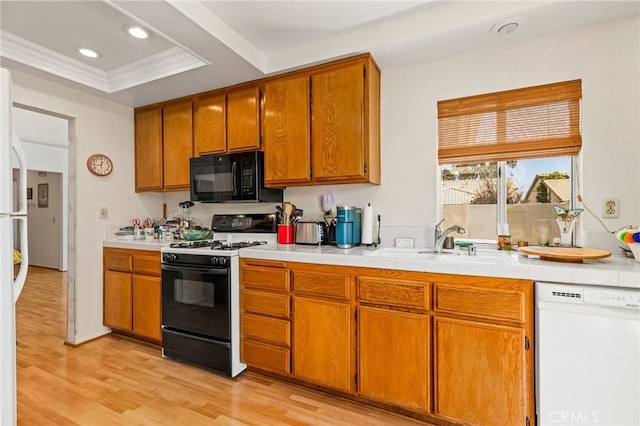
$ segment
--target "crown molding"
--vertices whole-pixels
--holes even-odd
[[[29,66],[98,90],[109,93],[109,85],[105,73],[101,70],[69,57],[12,34],[5,31],[0,31],[0,56],[4,57]]]
[[[77,83],[108,93],[112,93],[174,75],[210,64],[206,61],[184,49],[176,46],[113,69],[106,72],[7,32],[0,31],[0,56]]]
[[[204,61],[179,47],[174,47],[155,54],[107,71],[106,76],[109,83],[110,92],[115,92],[188,71],[210,64],[210,62]]]

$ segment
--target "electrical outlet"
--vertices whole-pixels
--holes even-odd
[[[395,247],[410,248],[414,248],[414,239],[412,238],[395,238]]]
[[[618,218],[620,211],[620,203],[619,199],[615,198],[605,198],[602,202],[602,218]]]
[[[108,218],[108,207],[104,206],[106,207],[100,207],[99,212],[99,217],[100,219],[104,219]]]

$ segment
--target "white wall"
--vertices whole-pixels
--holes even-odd
[[[413,66],[382,70],[382,185],[348,185],[290,188],[285,191],[285,198],[304,210],[306,220],[321,218],[319,195],[328,190],[334,194],[337,203],[363,206],[371,201],[376,213],[381,213],[383,225],[402,228],[407,233],[414,228],[423,242],[428,241],[427,229],[434,224],[438,216],[438,197],[436,156],[437,136],[436,101],[446,99],[579,78],[583,80],[583,149],[581,159],[582,195],[593,211],[598,212],[602,197],[618,197],[621,201],[621,219],[606,221],[610,229],[640,221],[640,135],[638,118],[640,114],[640,55],[639,18],[632,18],[513,44],[506,41],[500,47],[458,55]],[[134,194],[133,113],[131,109],[105,101],[20,73],[14,73],[14,97],[17,102],[64,114],[75,120],[76,136],[72,151],[77,155],[70,172],[78,176],[74,186],[77,195],[70,202],[76,210],[75,246],[77,328],[68,338],[74,343],[103,333],[102,320],[101,241],[109,224],[127,224],[132,217],[160,216],[165,201],[169,210],[177,209],[177,202],[188,199],[188,193],[164,194]],[[615,249],[616,241],[602,231],[595,220],[584,213],[581,218],[588,246]],[[86,157],[95,152],[105,153],[114,160],[114,172],[106,178],[94,177],[85,170]],[[197,208],[203,217],[215,211],[229,212],[241,206],[203,205]],[[109,220],[97,219],[100,206],[109,206]]]
[[[333,192],[338,203],[362,206],[371,201],[375,212],[381,214],[383,225],[416,227],[420,230],[434,225],[439,214],[436,158],[437,152],[437,101],[454,98],[574,79],[583,79],[582,117],[581,192],[585,203],[598,215],[602,198],[615,197],[621,200],[620,219],[607,219],[605,223],[611,229],[640,222],[640,135],[639,127],[640,107],[640,22],[636,17],[516,43],[505,42],[499,47],[457,55],[413,66],[382,70],[382,186],[358,185],[286,189],[286,198],[307,212],[320,212],[319,195],[326,190]],[[585,211],[579,222],[584,228],[582,244],[618,251],[616,241]]]
[[[102,242],[109,224],[129,223],[134,213],[139,216],[153,215],[161,210],[161,194],[134,194],[133,109],[123,106],[16,71],[12,69],[14,102],[23,105],[54,113],[70,120],[69,186],[70,234],[69,281],[70,285],[68,342],[75,344],[103,334],[106,330],[102,325]],[[102,178],[91,175],[86,168],[86,158],[96,152],[104,153],[114,161],[114,170],[111,175]],[[99,209],[103,206],[109,207],[109,219],[99,219]]]

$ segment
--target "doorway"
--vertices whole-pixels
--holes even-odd
[[[74,272],[73,260],[69,255],[73,253],[75,229],[75,210],[69,201],[73,196],[74,187],[69,184],[70,176],[76,175],[70,166],[73,162],[75,147],[75,119],[35,107],[14,103],[13,114],[14,129],[21,140],[28,170],[27,189],[31,188],[31,199],[28,199],[29,241],[29,252],[35,255],[28,263],[69,272],[65,285],[68,294],[66,311],[67,321],[67,341],[73,341],[75,334],[75,314],[73,300],[75,299]]]

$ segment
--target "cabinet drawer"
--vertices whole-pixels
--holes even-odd
[[[290,350],[286,348],[278,347],[265,344],[244,339],[241,346],[241,354],[242,362],[250,366],[262,369],[280,373],[290,374]]]
[[[273,293],[243,289],[241,299],[242,303],[242,307],[244,311],[287,318],[290,318],[290,309],[289,294]]]
[[[434,311],[445,313],[458,313],[485,318],[526,323],[525,312],[525,295],[523,291],[494,288],[486,288],[458,287],[451,285],[440,285],[436,283],[434,295]]]
[[[424,309],[429,309],[429,284],[416,281],[391,280],[363,277],[358,278],[358,301],[411,308]]]
[[[349,300],[350,296],[349,291],[349,276],[345,274],[341,274],[322,272],[298,271],[292,271],[293,287],[294,292],[333,298],[344,300]]]
[[[243,314],[241,324],[241,333],[243,337],[248,337],[279,344],[290,347],[290,321],[249,314]]]
[[[155,256],[133,256],[133,272],[136,274],[156,276],[158,277],[161,276],[161,261],[159,255]]]
[[[132,255],[129,253],[106,251],[104,257],[104,268],[108,270],[126,272],[132,272]]]
[[[243,286],[275,290],[286,291],[288,292],[290,287],[289,278],[289,273],[288,269],[248,266],[244,266],[242,269],[242,278],[241,282]]]

